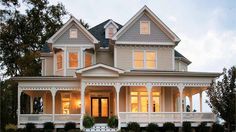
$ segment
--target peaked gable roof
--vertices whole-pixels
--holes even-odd
[[[109,39],[106,39],[105,36],[105,25],[111,21],[111,19],[109,19],[93,27],[88,30],[95,38],[96,36],[96,39],[100,41],[101,47],[108,47],[109,43]],[[116,22],[115,23],[112,19],[112,21],[118,26],[117,31],[121,29],[123,26]]]
[[[112,39],[115,40],[116,40],[122,36],[125,32],[126,31],[134,24],[143,13],[146,13],[152,17],[154,22],[158,25],[157,26],[161,27],[161,28],[163,31],[171,40],[177,44],[180,42],[180,38],[164,24],[146,5],[136,13],[124,26],[124,27],[115,34]]]
[[[120,28],[119,27],[111,18],[109,22],[107,22],[107,23],[104,27],[104,28],[108,28],[106,27],[110,25],[108,24],[113,24],[116,28]]]
[[[82,29],[82,31],[87,38],[88,36],[88,40],[89,39],[94,43],[99,43],[99,41],[89,32],[88,31],[88,30],[83,27],[85,26],[82,26],[78,20],[73,16],[71,16],[71,17],[58,31],[51,37],[47,40],[47,43],[54,43],[56,38],[57,39],[58,39],[57,37],[63,34],[60,34],[66,31],[65,29],[70,25],[70,24],[74,22],[76,25],[77,26],[81,29]]]

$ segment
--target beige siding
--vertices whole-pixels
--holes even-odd
[[[96,63],[100,63],[105,64],[110,66],[114,66],[114,62],[113,55],[110,51],[97,51],[96,54]]]
[[[165,112],[172,112],[172,107],[171,109],[172,105],[171,107],[172,104],[171,95],[172,97],[171,92],[171,88],[165,88]]]
[[[175,60],[175,70],[178,71],[188,71],[188,64],[187,64],[184,62],[179,60]]]
[[[157,68],[154,70],[173,70],[173,48],[169,47],[126,47],[116,46],[116,55],[117,67],[126,70],[132,70],[133,68],[133,51],[136,50],[155,50],[157,54],[157,59],[156,57],[157,63]]]

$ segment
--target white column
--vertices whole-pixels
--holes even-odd
[[[17,113],[18,117],[18,122],[17,123],[19,128],[20,124],[20,120],[21,108],[21,103],[19,102],[21,102],[20,98],[21,100],[21,95],[22,91],[21,87],[18,86],[18,110],[17,111],[18,115]]]
[[[190,112],[194,111],[193,110],[193,106],[192,103],[193,105],[192,100],[192,93],[189,97],[190,103]]]
[[[200,112],[202,112],[202,90],[200,93]]]
[[[177,87],[178,87],[180,95],[180,105],[179,103],[180,107],[180,114],[181,118],[180,121],[182,125],[183,119],[183,97],[182,93],[183,95],[184,86],[181,82]]]
[[[119,109],[119,94],[121,86],[119,83],[116,83],[115,87],[116,91],[116,111],[118,119],[118,129],[120,129],[121,128],[120,123]]]
[[[86,86],[85,82],[81,82],[81,114],[80,125],[80,129],[83,130],[83,117],[85,113],[85,100],[84,102],[85,98],[84,100],[85,96],[85,90]]]
[[[56,88],[54,87],[51,88],[52,100],[52,120],[54,123],[55,119],[55,102]]]
[[[148,83],[146,86],[148,94],[148,122],[150,122],[150,115],[152,107],[152,102],[151,97],[152,87],[151,83]]]

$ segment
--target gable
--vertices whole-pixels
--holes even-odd
[[[173,42],[157,25],[157,24],[154,23],[152,19],[150,19],[144,12],[135,22],[127,31],[123,33],[117,41],[123,41],[128,42],[126,41],[137,42]],[[144,35],[140,34],[140,21],[149,21],[150,23],[150,34],[148,35]]]
[[[85,35],[78,26],[75,26],[77,25],[73,22],[74,23],[71,23],[68,27],[59,37],[55,39],[55,44],[92,44],[92,41],[86,36]],[[77,29],[77,38],[70,38],[70,29]]]
[[[86,71],[81,74],[81,76],[86,77],[119,77],[119,73],[118,72],[107,69],[100,67]]]

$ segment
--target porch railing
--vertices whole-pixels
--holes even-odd
[[[213,122],[216,120],[216,115],[210,112],[183,112],[183,121],[198,122],[206,121]]]
[[[81,114],[55,114],[54,120],[55,118],[55,123],[62,123],[71,122],[80,123]]]

